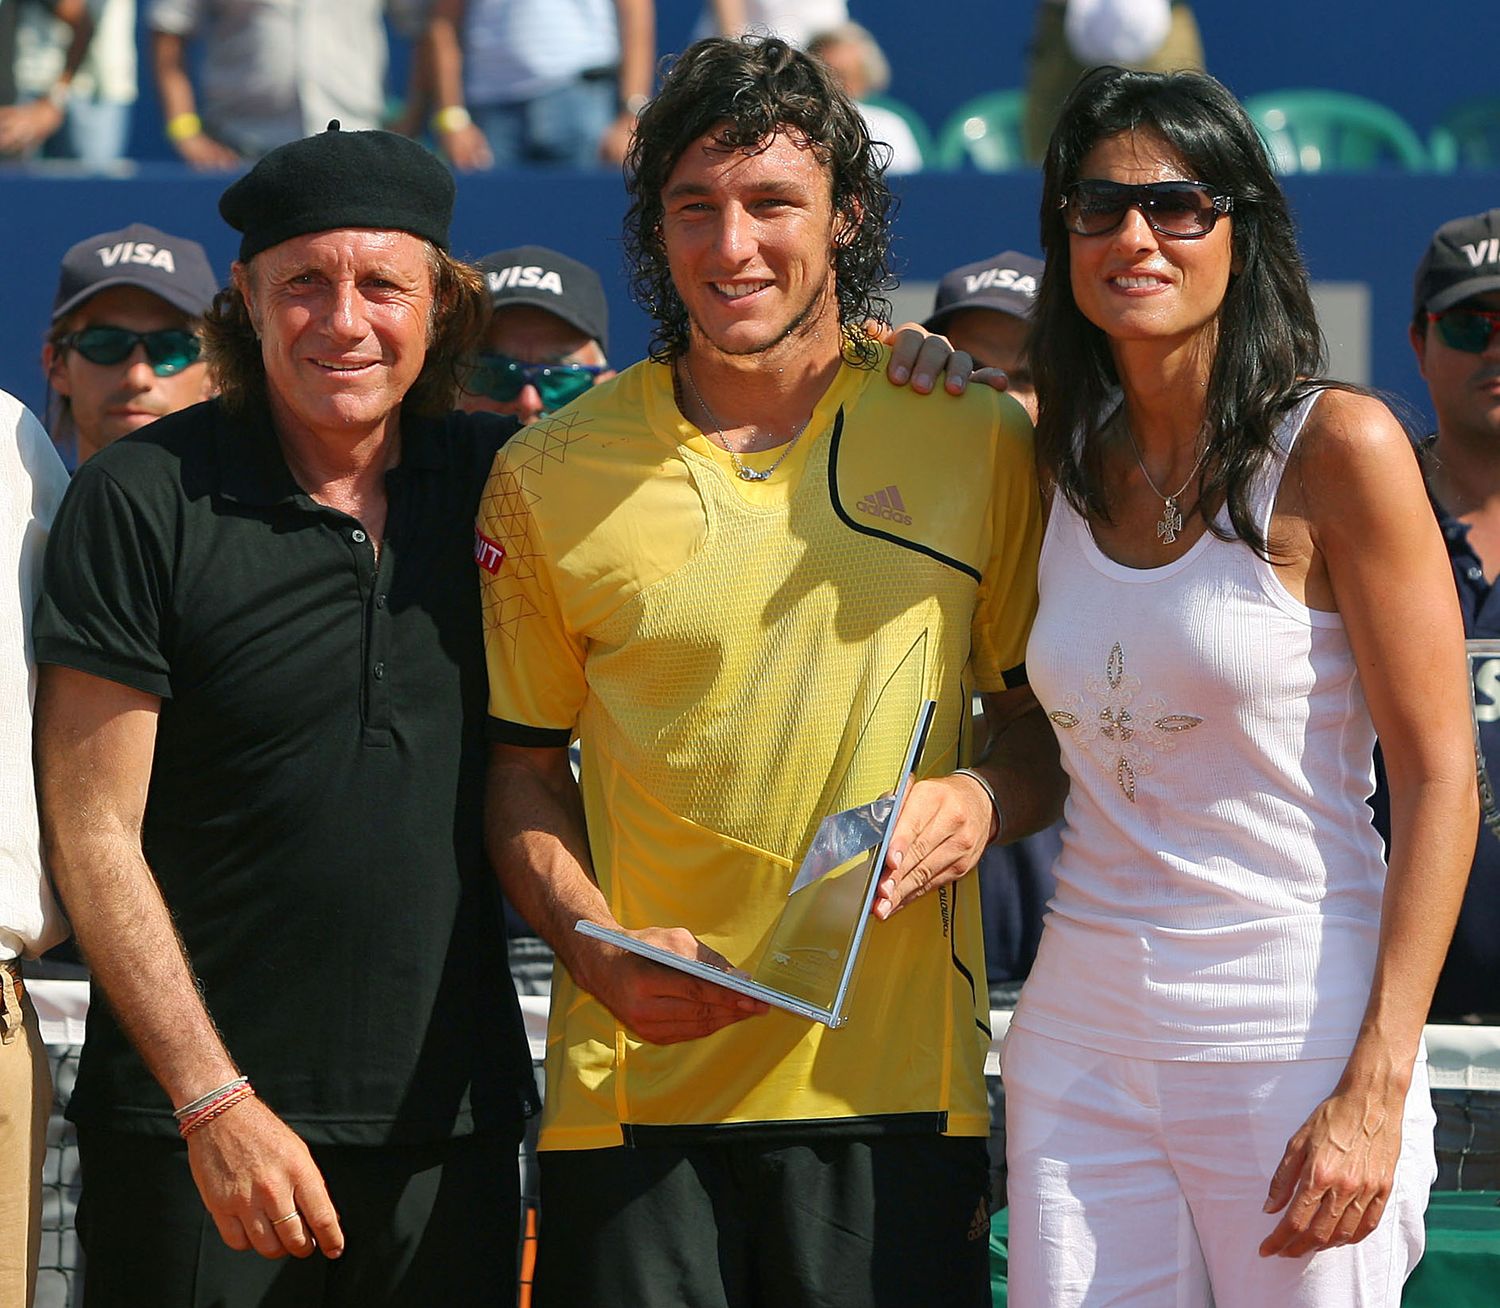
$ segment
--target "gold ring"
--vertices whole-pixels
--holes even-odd
[[[294,1209],[284,1216],[274,1220],[270,1223],[273,1227],[277,1226],[301,1216],[298,1210]]]

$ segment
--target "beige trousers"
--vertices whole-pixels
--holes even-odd
[[[40,1242],[41,1176],[51,1104],[51,1073],[35,1012],[13,963],[0,963],[0,1308],[30,1308],[33,1299]]]

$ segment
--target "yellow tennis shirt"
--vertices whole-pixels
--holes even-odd
[[[749,965],[763,949],[815,827],[825,814],[871,798],[870,777],[893,781],[920,698],[939,705],[917,773],[941,776],[968,759],[971,692],[1021,684],[1026,636],[1035,611],[1040,519],[1029,421],[1016,401],[979,386],[961,397],[917,395],[883,380],[884,360],[874,371],[842,366],[800,439],[767,483],[738,479],[727,455],[683,419],[674,400],[670,368],[646,361],[512,438],[497,457],[475,524],[489,666],[491,738],[535,747],[581,740],[583,793],[594,875],[623,927],[683,926],[734,962]],[[839,1030],[776,1009],[699,1040],[660,1048],[635,1039],[560,967],[553,981],[542,1148],[593,1149],[677,1132],[929,1130],[976,1137],[989,1131],[982,1067],[989,1036],[978,888],[971,876],[872,925]],[[890,727],[879,751],[862,732],[879,704]],[[786,447],[745,458],[768,468]]]

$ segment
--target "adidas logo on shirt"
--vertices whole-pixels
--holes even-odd
[[[912,519],[907,512],[906,507],[898,489],[895,485],[890,485],[880,491],[867,495],[856,503],[856,510],[871,516],[906,525],[912,525]]]
[[[990,1235],[991,1221],[991,1212],[988,1199],[981,1197],[968,1229],[967,1238],[969,1242],[988,1241]]]

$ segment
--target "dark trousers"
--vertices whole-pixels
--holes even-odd
[[[544,1152],[541,1156],[541,1208],[534,1304],[539,1308],[949,1308],[990,1308],[988,1165],[984,1139],[915,1134],[871,1138],[813,1140],[777,1145],[738,1143]]]
[[[341,1258],[269,1259],[226,1247],[204,1206],[189,1171],[186,1146],[179,1141],[80,1126],[78,1138],[83,1185],[76,1225],[86,1258],[84,1308],[380,1308],[420,1304],[448,1308],[512,1308],[516,1301],[519,1206],[516,1137],[492,1134],[414,1146],[310,1146],[338,1213],[347,1246]]]

